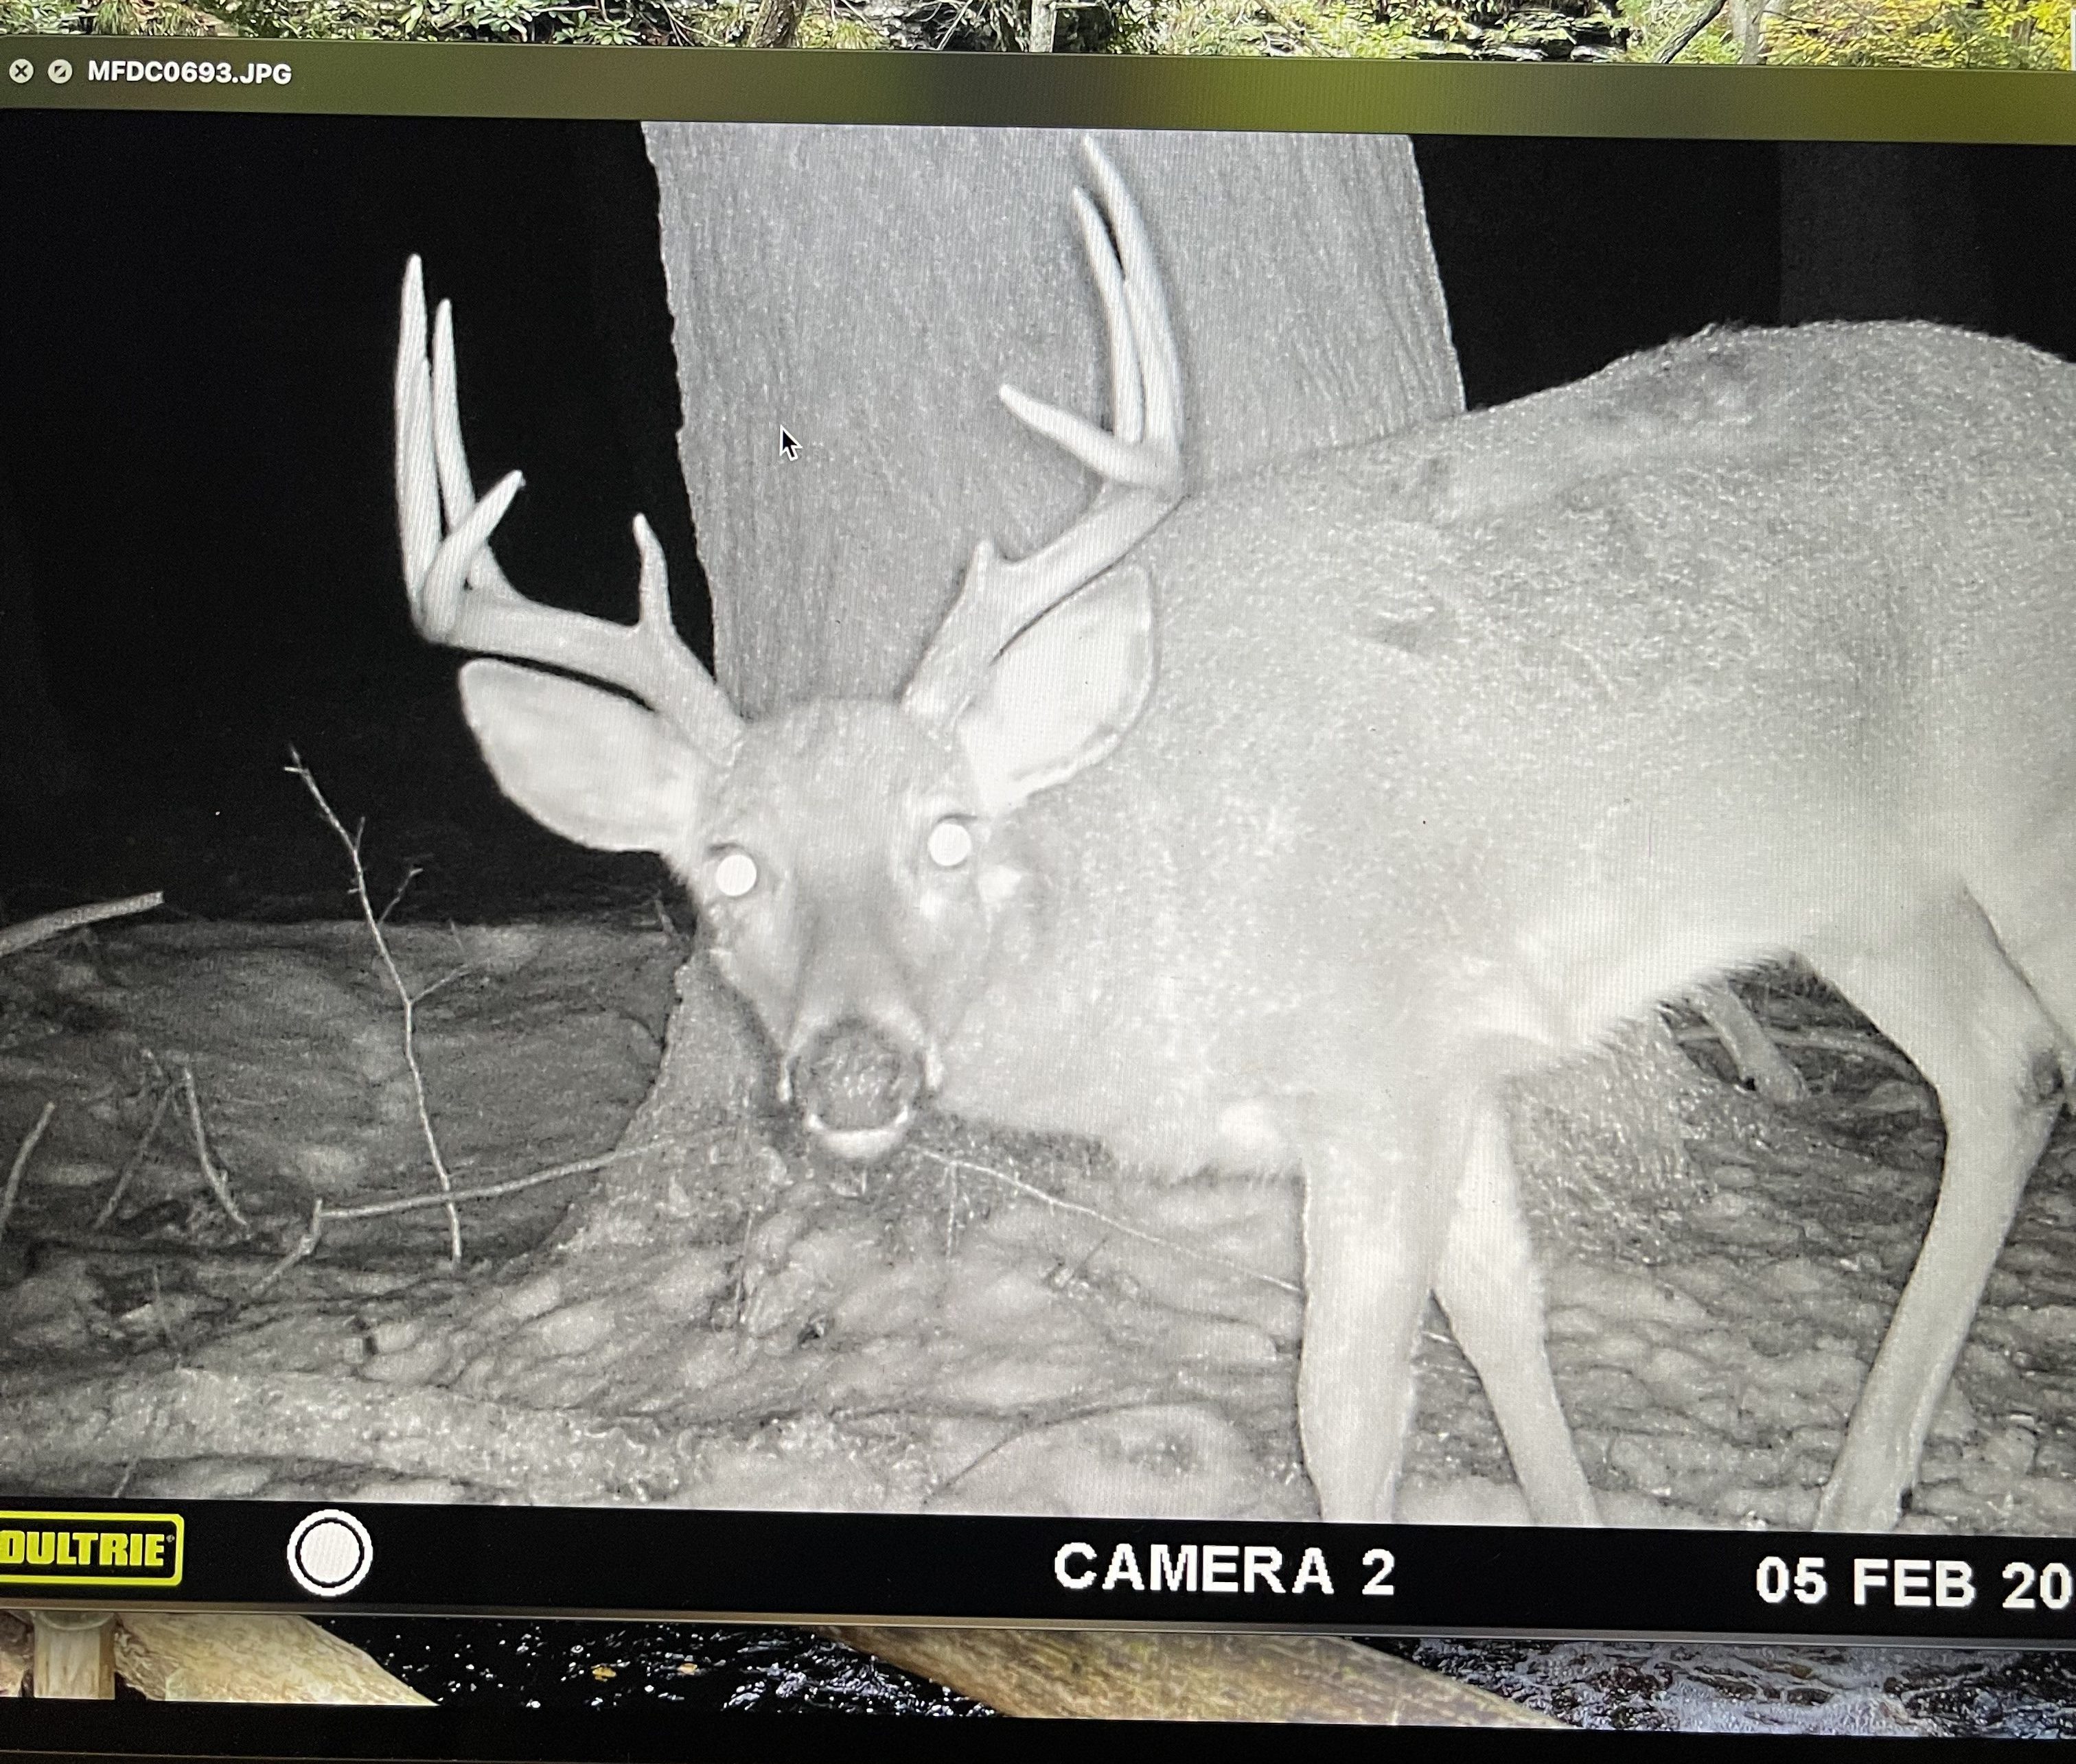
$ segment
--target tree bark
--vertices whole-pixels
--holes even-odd
[[[1072,219],[1068,193],[1086,177],[1071,131],[650,125],[685,417],[680,445],[701,560],[712,593],[717,676],[746,716],[816,694],[889,695],[903,682],[948,604],[974,543],[990,537],[1012,558],[1068,525],[1090,491],[1082,469],[1015,422],[994,396],[1003,381],[1094,417],[1104,413],[1107,371],[1098,312]],[[1131,133],[1102,137],[1146,217],[1169,293],[1188,384],[1191,468],[1200,480],[1398,430],[1461,409],[1461,388],[1410,143],[1391,137]],[[781,425],[800,442],[797,459],[781,454]]]
[[[749,47],[766,48],[789,48],[794,44],[806,0],[761,0],[749,38]]]

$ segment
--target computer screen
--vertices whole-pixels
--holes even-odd
[[[2074,1022],[2063,599],[2076,450],[2076,263],[2056,218],[2076,122],[2066,73],[862,55],[50,35],[10,39],[0,106],[0,587],[6,764],[0,776],[0,1592],[22,1606],[1225,1628],[1364,1634],[1714,1636],[2060,1645],[2076,1596],[2065,1093]],[[2043,32],[1995,24],[2020,64]]]

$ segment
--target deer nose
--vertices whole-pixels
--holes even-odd
[[[882,1155],[899,1142],[924,1087],[924,1071],[919,1055],[864,1020],[851,1017],[818,1031],[791,1063],[791,1092],[809,1129],[839,1155],[862,1160]]]

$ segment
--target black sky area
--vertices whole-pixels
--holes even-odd
[[[299,747],[350,822],[365,815],[376,887],[423,863],[407,910],[426,916],[488,917],[645,901],[662,883],[653,861],[582,853],[539,831],[496,796],[459,720],[455,657],[410,632],[397,568],[391,503],[389,387],[401,268],[415,250],[461,312],[460,365],[480,479],[523,463],[529,487],[500,531],[500,554],[537,596],[625,619],[633,610],[629,515],[646,510],[670,550],[681,629],[704,654],[708,625],[675,442],[678,402],[650,179],[638,129],[609,123],[13,113],[0,116],[0,565],[33,599],[41,666],[18,621],[0,640],[0,923],[73,901],[163,886],[178,912],[253,918],[329,917],[344,909],[340,855],[280,764]],[[1434,238],[1470,399],[1487,405],[1555,384],[1710,322],[1915,316],[1967,324],[2076,355],[2076,255],[2051,205],[2071,161],[2065,150],[1430,138],[1417,144]]]

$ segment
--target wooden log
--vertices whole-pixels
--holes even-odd
[[[1012,1716],[1121,1719],[1288,1721],[1432,1726],[1562,1728],[1562,1724],[1495,1695],[1342,1637],[1302,1635],[860,1626],[841,1625],[820,1632]]]
[[[149,1697],[171,1701],[223,1701],[289,1704],[428,1705],[431,1701],[388,1673],[364,1652],[301,1617],[254,1614],[124,1613],[114,1629],[115,1663],[123,1679]]]
[[[15,1697],[23,1695],[33,1662],[33,1640],[31,1623],[25,1614],[0,1610],[0,1697]]]
[[[38,1611],[31,1614],[34,1637],[31,1683],[35,1696],[40,1700],[113,1700],[115,1688],[113,1616],[101,1612]]]

